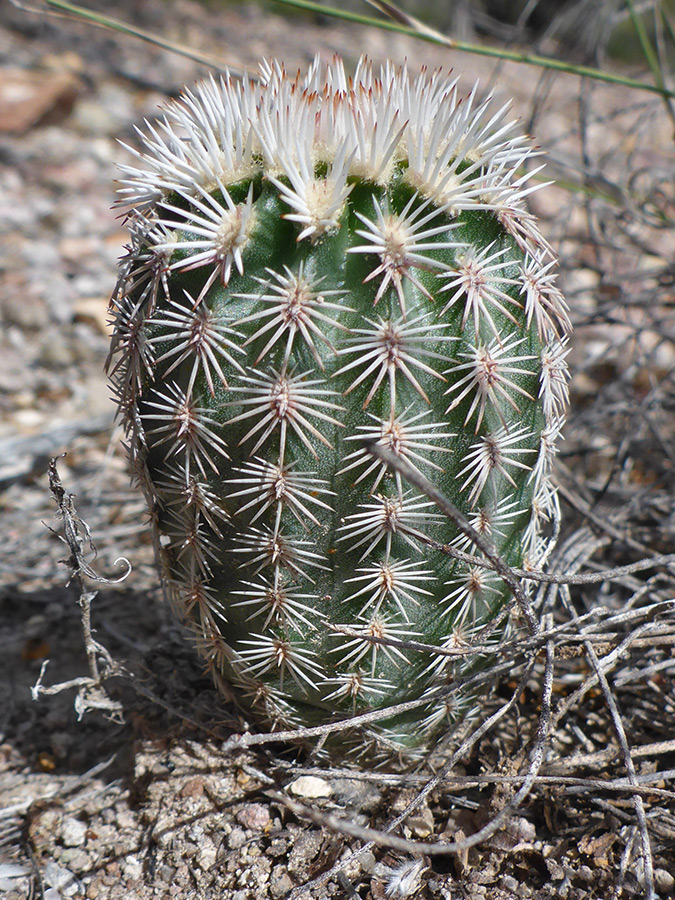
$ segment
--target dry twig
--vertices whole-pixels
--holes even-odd
[[[84,643],[89,666],[89,676],[83,676],[50,686],[44,686],[42,682],[49,660],[44,660],[37,680],[31,691],[34,700],[38,700],[43,695],[53,695],[73,688],[77,689],[75,708],[80,719],[90,709],[100,709],[112,718],[121,721],[122,706],[108,696],[102,685],[107,678],[124,673],[122,667],[114,661],[105,647],[94,639],[91,621],[91,605],[98,592],[87,590],[87,580],[97,583],[117,584],[126,579],[132,568],[127,559],[119,558],[115,564],[125,566],[126,571],[116,579],[107,579],[97,574],[85,557],[85,544],[95,554],[95,548],[88,526],[77,514],[73,496],[64,489],[58,473],[56,457],[49,462],[49,486],[57,505],[59,515],[63,524],[63,535],[50,528],[69,549],[70,555],[63,563],[71,570],[67,583],[75,582],[78,592]]]

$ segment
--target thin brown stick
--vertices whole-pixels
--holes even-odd
[[[91,621],[91,605],[98,593],[87,590],[87,580],[107,584],[116,584],[126,579],[132,568],[127,559],[117,559],[115,565],[124,565],[126,570],[117,579],[108,579],[98,575],[88,562],[85,555],[85,543],[95,556],[96,551],[88,526],[78,515],[75,507],[73,495],[64,489],[57,469],[57,458],[51,458],[48,469],[49,488],[57,505],[57,510],[63,524],[63,535],[50,528],[69,549],[69,557],[62,561],[71,570],[67,583],[76,582],[85,650],[88,659],[89,675],[46,687],[42,683],[48,660],[43,661],[38,678],[31,691],[34,700],[38,700],[43,695],[51,695],[77,687],[75,706],[80,719],[88,709],[96,708],[104,710],[119,720],[122,708],[120,704],[110,699],[101,688],[102,682],[109,676],[121,674],[123,670],[113,659],[105,647],[94,639]]]
[[[302,741],[318,737],[324,737],[331,733],[360,728],[371,723],[409,712],[427,704],[434,699],[442,699],[458,691],[460,687],[464,690],[471,690],[489,678],[493,679],[500,674],[513,674],[513,662],[509,661],[490,668],[489,673],[482,672],[467,677],[457,678],[455,682],[447,686],[441,686],[431,694],[412,700],[319,726],[283,731],[257,734],[247,733],[233,735],[222,744],[221,749],[223,753],[235,752],[270,743]]]
[[[639,560],[633,563],[610,569],[605,569],[590,573],[573,574],[550,572],[534,569],[523,569],[512,567],[511,572],[516,576],[524,580],[547,584],[585,585],[619,581],[626,576],[653,568],[664,568],[671,569],[675,564],[675,554],[667,554]],[[442,544],[426,537],[424,542],[433,548],[463,562],[494,571],[494,565],[488,559],[464,552],[446,544]]]
[[[543,762],[539,773],[532,784],[544,787],[555,786],[570,794],[591,791],[623,794],[638,791],[644,796],[657,797],[670,801],[675,800],[675,790],[655,787],[655,783],[675,778],[675,769],[661,770],[637,776],[638,785],[631,784],[626,778],[609,780],[568,775],[540,774],[558,766],[566,770],[613,761],[618,755],[618,750],[604,753],[580,755]],[[405,787],[421,786],[427,783],[428,777],[412,773],[392,774],[377,772],[366,772],[352,769],[299,766],[276,761],[275,766],[282,772],[291,773],[294,779],[302,775],[309,775],[328,780],[334,779],[367,782],[380,786]],[[461,788],[465,789],[498,785],[520,786],[528,774],[506,775],[494,774],[464,776],[450,773],[445,776],[443,785],[445,789]],[[633,758],[642,758],[674,752],[675,741],[658,744],[633,747],[631,751]],[[241,768],[269,785],[274,780],[242,763]]]
[[[621,750],[629,781],[633,785],[637,786],[636,772],[622,719],[612,691],[607,680],[604,670],[590,642],[586,642],[585,647],[589,659],[595,671],[611,716],[612,722]],[[633,799],[638,827],[641,839],[646,895],[646,900],[655,900],[656,896],[655,891],[652,853],[643,800],[638,791],[633,794]]]
[[[375,439],[368,439],[363,441],[366,450],[377,459],[383,462],[391,469],[427,496],[485,556],[490,562],[493,568],[510,589],[532,634],[537,634],[540,629],[539,623],[531,607],[530,602],[514,572],[497,553],[492,543],[476,530],[458,508],[427,479],[404,459],[382,445]]]
[[[337,831],[366,841],[365,845],[311,881],[294,889],[287,900],[299,900],[307,890],[321,886],[376,845],[415,855],[426,853],[435,855],[459,852],[465,849],[464,842],[411,842],[390,833],[409,817],[422,803],[427,796],[440,785],[455,766],[482,737],[515,706],[522,691],[531,675],[535,660],[534,656],[527,666],[509,700],[472,732],[453,753],[450,759],[434,777],[429,780],[406,808],[380,831],[372,828],[364,828],[337,816],[326,816],[318,811],[306,807],[278,792],[277,798],[300,816]]]

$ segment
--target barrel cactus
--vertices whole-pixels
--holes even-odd
[[[565,348],[570,321],[555,279],[553,254],[523,200],[535,188],[524,166],[536,152],[504,108],[458,93],[456,82],[440,71],[414,75],[388,64],[377,71],[364,59],[350,78],[336,59],[290,76],[278,62],[262,63],[258,77],[210,79],[168,105],[161,120],[148,126],[134,165],[124,167],[120,200],[128,208],[131,239],[111,305],[115,327],[108,368],[136,475],[147,497],[164,584],[218,683],[229,685],[247,715],[272,729],[312,726],[419,700],[412,710],[375,719],[341,735],[341,745],[412,755],[421,752],[471,704],[470,697],[442,690],[465,668],[444,651],[468,643],[511,599],[505,583],[476,557],[476,549],[427,498],[368,452],[367,439],[389,448],[445,493],[510,566],[536,566],[544,556],[557,499],[548,474],[567,399]],[[454,559],[447,546],[474,555],[473,561]]]

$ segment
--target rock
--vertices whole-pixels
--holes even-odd
[[[201,776],[196,776],[189,779],[183,784],[179,795],[184,798],[196,798],[201,797],[204,793],[204,778]]]
[[[58,333],[51,336],[45,336],[40,350],[39,363],[49,370],[54,370],[63,369],[73,364],[75,359],[72,347],[66,337],[62,333]]]
[[[123,868],[123,873],[126,878],[130,880],[140,880],[143,875],[143,867],[141,862],[136,856],[132,855],[124,859]]]
[[[83,845],[86,840],[87,825],[76,818],[68,817],[62,823],[61,838],[65,847],[78,847]]]
[[[285,896],[293,889],[294,884],[290,877],[286,868],[284,865],[277,865],[272,870],[269,881],[269,893],[274,900]]]
[[[654,872],[654,879],[657,890],[664,896],[672,896],[673,888],[675,885],[675,877],[668,870],[661,868],[657,868]]]
[[[79,877],[81,877],[95,866],[95,862],[90,853],[86,850],[75,847],[64,849],[64,851],[59,855],[60,862],[66,866],[71,872],[77,872]]]
[[[30,866],[22,864],[0,863],[0,892],[8,891],[18,888],[28,889],[28,876],[32,875],[32,870]],[[26,879],[26,884],[22,884],[24,879]]]
[[[500,885],[504,890],[509,892],[517,896],[519,891],[519,884],[517,880],[513,877],[509,875],[505,875],[501,878]]]
[[[72,897],[80,890],[78,881],[70,870],[69,870],[50,860],[46,865],[42,874],[45,885],[49,886],[44,893],[44,900],[63,900],[63,898]]]
[[[158,869],[156,874],[157,880],[169,884],[173,881],[174,877],[176,871],[174,867],[168,864],[164,863]]]
[[[134,120],[135,112],[130,94],[126,87],[114,83],[110,84],[103,84],[99,85],[95,96],[88,96],[79,100],[73,112],[73,125],[83,133],[88,135],[117,137],[130,120]]]
[[[16,349],[5,344],[0,355],[0,393],[13,394],[18,397],[22,388],[31,383],[31,373],[26,364],[26,358]],[[32,407],[35,401],[33,394],[27,393],[28,402]]]
[[[247,840],[246,835],[243,829],[235,827],[228,836],[227,841],[228,847],[233,850],[237,850],[241,848]]]
[[[196,858],[196,862],[202,870],[208,872],[216,865],[217,859],[217,847],[212,843],[207,843],[200,847],[199,851]]]
[[[346,778],[332,780],[335,800],[342,805],[357,809],[362,812],[373,812],[379,805],[381,801],[381,795],[377,786],[370,782],[354,778]]]
[[[406,819],[405,823],[415,838],[425,839],[434,833],[434,819],[433,814],[428,806],[424,805],[418,810]]]
[[[258,803],[253,803],[244,807],[238,811],[235,817],[238,822],[246,828],[252,830],[265,830],[271,823],[271,819],[268,807]]]
[[[3,315],[5,322],[9,325],[14,325],[22,329],[37,330],[44,327],[48,320],[45,301],[27,287],[25,280],[19,273],[13,273],[5,280],[6,293],[3,300]]]
[[[80,82],[74,75],[66,71],[54,72],[5,67],[0,70],[0,133],[22,134],[41,123],[60,121],[70,113],[80,89]]]
[[[333,795],[333,787],[326,780],[313,776],[300,776],[288,786],[289,792],[298,797],[309,799],[327,798]]]
[[[102,335],[108,338],[111,336],[112,330],[110,315],[108,311],[108,298],[99,296],[84,297],[76,298],[73,306],[74,320],[77,322],[83,322],[93,326]]]
[[[280,857],[288,851],[288,841],[283,838],[276,838],[271,841],[267,851],[268,856],[272,858]]]

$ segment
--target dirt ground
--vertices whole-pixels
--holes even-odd
[[[359,54],[455,69],[467,90],[476,82],[507,99],[549,156],[547,173],[559,182],[532,199],[550,241],[561,251],[561,281],[574,321],[570,415],[557,469],[565,520],[551,569],[587,579],[535,595],[538,613],[554,626],[553,712],[528,796],[517,794],[531,765],[540,719],[545,657],[543,644],[511,647],[507,674],[496,676],[483,713],[507,712],[485,735],[470,739],[479,723],[469,724],[415,772],[338,767],[278,742],[245,748],[228,739],[243,726],[216,691],[160,596],[142,498],[133,490],[103,371],[109,336],[106,309],[126,237],[113,203],[116,164],[129,159],[119,140],[135,144],[134,127],[208,68],[122,35],[4,3],[0,8],[0,502],[3,551],[0,564],[0,896],[13,900],[196,898],[247,900],[274,898],[569,898],[675,897],[675,563],[675,470],[675,270],[673,113],[658,96],[452,51],[378,30],[248,5],[156,0],[117,2],[113,15],[241,68],[275,54],[293,66],[337,52],[353,63]],[[91,686],[76,586],[61,560],[69,556],[46,475],[50,458],[63,454],[57,470],[96,546],[95,555],[85,542],[86,561],[109,582],[94,584],[91,617],[105,681]],[[440,779],[394,833],[416,843],[461,842],[508,808],[503,824],[478,847],[447,854],[391,847],[358,828],[384,830],[437,771]],[[466,738],[467,750],[449,771],[442,765]],[[48,687],[73,680],[71,688],[51,693]]]

